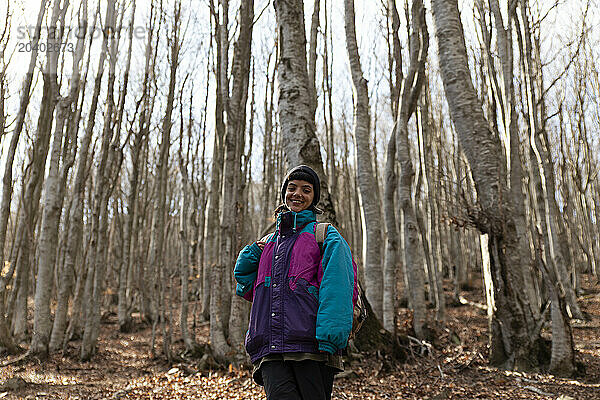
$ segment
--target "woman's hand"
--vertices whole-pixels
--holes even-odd
[[[256,242],[258,246],[262,251],[264,249],[265,243],[264,241],[258,241]]]

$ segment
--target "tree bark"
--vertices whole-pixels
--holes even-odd
[[[88,173],[88,155],[94,128],[98,101],[106,57],[107,42],[103,42],[99,58],[86,129],[81,142],[71,197],[72,197],[69,212],[69,225],[66,243],[64,267],[61,276],[64,278],[59,281],[57,306],[49,346],[50,350],[58,350],[63,344],[68,312],[68,300],[72,284],[72,278],[80,250],[83,233],[83,208],[85,184]],[[87,32],[87,24],[85,23],[83,32]],[[87,3],[84,3],[84,10],[87,11]],[[94,29],[96,19],[94,19]]]
[[[89,253],[85,260],[87,272],[84,295],[84,330],[80,355],[82,361],[88,361],[96,353],[96,341],[99,333],[100,313],[100,299],[103,289],[106,268],[105,253],[107,246],[107,240],[106,233],[108,225],[108,200],[111,189],[109,185],[112,154],[111,143],[114,133],[112,125],[114,118],[115,105],[113,92],[117,57],[118,41],[115,34],[105,35],[107,48],[110,53],[106,100],[99,158],[94,174],[95,186],[93,190],[93,196]],[[117,23],[116,19],[115,0],[109,0],[107,4],[105,26],[114,28]]]
[[[24,180],[23,208],[24,214],[20,222],[23,226],[21,241],[17,245],[21,252],[19,271],[21,276],[21,283],[18,293],[15,316],[13,323],[13,333],[17,338],[22,337],[26,330],[26,322],[28,313],[27,304],[31,263],[34,259],[32,255],[32,244],[34,240],[42,185],[54,118],[53,117],[58,97],[58,84],[57,79],[58,57],[57,52],[50,52],[43,73],[43,91],[37,125],[37,130],[30,159],[29,171]],[[49,308],[44,312],[43,302],[49,306],[49,288],[44,294],[43,289],[36,303],[37,312],[37,325],[34,321],[34,329],[33,352],[47,353],[47,349],[43,350],[49,339]],[[55,27],[53,34],[57,32],[56,25],[61,11],[59,5],[55,3],[50,25]],[[52,285],[51,272],[42,270],[42,285],[47,284]],[[48,40],[52,43],[59,42],[60,39],[50,35]],[[46,344],[38,346],[41,336]],[[56,154],[60,158],[60,148]]]
[[[63,203],[60,186],[61,180],[61,173],[60,166],[63,136],[63,127],[58,120],[54,134],[48,176],[44,184],[43,210],[38,248],[38,270],[36,283],[33,334],[29,352],[43,358],[47,357],[52,325],[50,314],[50,297],[53,284],[52,277],[56,262],[58,239],[58,227]],[[64,17],[69,3],[67,0],[61,9],[59,2],[54,3],[50,25],[48,41],[48,48],[53,47],[62,40],[62,36],[58,33],[57,24],[60,17],[61,31],[64,26]],[[58,52],[49,52],[46,73],[52,85],[52,96],[57,98],[60,96],[57,78]],[[74,68],[78,68],[77,61],[74,57]],[[64,114],[64,107],[57,112]],[[49,110],[50,119],[54,110]],[[70,92],[77,93],[76,88]]]
[[[408,122],[414,112],[424,79],[424,71],[428,48],[428,34],[425,19],[425,10],[421,0],[413,0],[411,9],[410,62],[409,71],[404,82],[400,97],[401,101],[396,122],[397,131],[396,142],[396,150],[401,169],[401,174],[399,178],[399,205],[402,211],[404,238],[404,265],[407,272],[410,303],[413,310],[413,327],[418,338],[424,338],[428,336],[427,327],[427,314],[425,301],[423,260],[419,248],[419,231],[415,211],[415,206],[412,196],[412,189],[415,173],[410,153],[410,146],[408,136]]]
[[[183,147],[184,139],[183,135],[184,129],[183,107],[180,108],[180,147],[178,152],[179,166],[182,179],[182,198],[179,221],[180,255],[180,274],[181,288],[180,303],[180,327],[186,351],[194,353],[198,347],[189,329],[188,323],[189,311],[189,281],[190,271],[196,262],[196,253],[198,245],[196,240],[198,236],[198,223],[197,219],[198,209],[198,196],[193,186],[194,172],[193,166],[191,176],[188,175],[188,165],[194,162],[195,157],[190,155],[190,151],[192,136],[192,126],[194,122],[192,115],[193,92],[190,92],[189,106],[190,114],[187,123],[187,150],[184,157]],[[183,88],[181,89],[180,104],[183,104]],[[190,215],[188,209],[192,210]]]
[[[310,108],[311,106],[311,111],[314,121],[317,105],[317,99],[316,84],[315,80],[316,72],[317,46],[317,35],[319,27],[320,0],[314,0],[313,12],[311,20],[308,55],[308,76],[309,92],[311,99]]]
[[[43,18],[45,13],[47,0],[42,0],[39,9],[34,32],[31,40],[32,50],[27,71],[23,83],[15,127],[11,139],[6,157],[5,165],[5,169],[2,182],[2,200],[0,204],[0,265],[4,265],[6,257],[4,252],[5,246],[8,221],[11,212],[10,206],[13,188],[12,185],[13,163],[20,135],[23,129],[27,108],[29,104],[33,79],[35,65],[36,63]],[[6,274],[0,273],[0,346],[7,349],[14,354],[17,350],[6,319],[5,300],[5,294],[6,288],[17,266],[13,263]],[[4,105],[1,111],[3,114],[2,135],[4,132]],[[2,75],[2,88],[4,88],[4,72]]]
[[[381,251],[382,233],[381,228],[382,222],[379,193],[377,189],[377,183],[373,169],[373,161],[370,143],[370,120],[369,99],[367,82],[363,75],[356,37],[354,0],[344,0],[346,44],[354,90],[354,134],[355,151],[357,163],[357,177],[358,181],[363,225],[362,226],[363,237],[362,256],[364,262],[366,281],[366,294],[377,318],[383,318],[383,278],[381,264]]]
[[[242,172],[241,158],[243,153],[243,138],[245,134],[246,118],[246,106],[248,95],[253,21],[254,15],[254,0],[245,0],[240,3],[239,20],[239,34],[234,45],[234,49],[231,72],[232,85],[231,94],[227,93],[227,97],[225,101],[227,118],[225,140],[225,156],[223,168],[223,182],[220,227],[221,234],[220,253],[220,268],[227,272],[227,276],[231,275],[230,266],[234,265],[237,252],[238,237],[242,232],[243,226],[238,226],[239,214],[243,204],[240,195],[240,183]],[[229,341],[234,352],[234,361],[241,361],[244,356],[243,344],[245,331],[248,327],[243,325],[242,310],[243,300],[232,293],[231,308],[231,315],[228,322],[225,318],[230,316],[223,315],[223,327],[229,326]],[[225,343],[211,342],[215,356],[219,359],[225,359],[228,347]],[[220,289],[227,294],[231,293],[224,287]],[[214,332],[214,337],[220,339],[221,335]],[[211,337],[213,337],[213,327],[211,323]],[[223,82],[229,88],[228,80]]]
[[[125,221],[123,230],[122,245],[123,249],[119,272],[119,278],[117,312],[120,332],[126,332],[130,330],[132,325],[131,312],[132,295],[130,274],[132,269],[130,252],[132,223],[134,218],[137,195],[134,188],[130,186],[133,194],[129,199],[131,203],[128,202],[128,213],[125,217]],[[134,0],[132,7],[128,35],[128,50],[123,82],[123,87],[120,93],[117,120],[116,124],[118,129],[121,125],[125,99],[127,94],[132,51],[132,47],[134,24],[136,9],[136,4]],[[138,145],[137,150],[137,157],[132,157],[132,167],[135,171],[135,178],[131,178],[134,182],[134,186],[137,186],[138,170],[139,148],[140,143],[135,143]],[[146,67],[144,77],[147,84],[148,62],[146,58]],[[142,136],[142,132],[137,132],[137,137]],[[136,116],[139,105],[139,101],[135,113]],[[146,57],[150,51],[147,50]],[[143,93],[146,94],[145,88]],[[131,126],[130,131],[134,128]]]
[[[460,142],[470,165],[477,193],[477,210],[471,210],[471,218],[481,232],[489,234],[489,256],[496,308],[492,316],[490,363],[509,369],[529,369],[538,365],[537,355],[541,340],[540,333],[532,316],[528,312],[529,307],[521,286],[523,262],[519,257],[518,243],[512,204],[503,181],[506,169],[498,155],[502,154],[498,138],[491,133],[472,83],[468,65],[468,61],[462,26],[456,0],[433,0],[432,5],[437,34],[441,73],[452,119],[457,130]]]
[[[215,287],[214,282],[219,282],[222,276],[222,272],[215,269],[218,262],[218,253],[220,237],[218,224],[219,220],[219,210],[221,194],[224,153],[224,138],[225,134],[224,107],[223,99],[221,94],[223,90],[221,68],[228,68],[227,64],[223,64],[223,51],[228,51],[222,42],[220,33],[221,23],[214,8],[214,2],[210,0],[214,24],[214,40],[216,44],[215,73],[216,86],[215,91],[215,134],[213,145],[212,163],[210,185],[207,208],[206,223],[204,234],[206,238],[205,253],[206,262],[204,269],[209,285],[209,290],[205,290],[203,297],[203,314],[205,318],[211,320],[211,326],[217,323],[212,320],[222,313],[218,311],[221,306],[220,299],[213,299],[213,292],[220,296],[219,292]]]
[[[161,129],[162,135],[159,150],[159,157],[157,167],[157,174],[153,196],[154,208],[153,212],[149,262],[150,273],[155,278],[151,280],[151,292],[155,301],[161,297],[160,285],[165,285],[163,281],[159,282],[155,280],[163,272],[165,257],[165,242],[166,238],[165,225],[165,217],[168,213],[168,204],[166,200],[168,189],[168,178],[167,174],[169,166],[170,136],[173,123],[172,116],[174,106],[177,77],[181,45],[181,2],[174,2],[173,23],[168,42],[169,82],[164,115]],[[159,311],[151,301],[151,314],[153,325],[159,320]],[[171,358],[169,347],[165,345],[164,349],[167,359]]]
[[[489,0],[492,13],[494,17],[494,22],[496,33],[497,50],[500,57],[502,89],[496,88],[496,95],[500,97],[499,105],[505,138],[506,161],[509,177],[508,181],[509,191],[514,207],[514,218],[520,259],[525,262],[522,270],[523,278],[523,285],[529,300],[530,309],[535,318],[539,318],[538,302],[532,279],[533,275],[530,267],[531,263],[526,263],[525,261],[531,258],[529,248],[527,233],[528,226],[525,211],[525,197],[523,191],[523,164],[520,158],[519,134],[516,107],[516,101],[514,83],[514,64],[512,30],[513,15],[516,2],[511,3],[507,12],[506,28],[498,0]],[[489,57],[490,63],[490,76],[494,73],[491,62],[491,53]],[[479,5],[481,12],[483,12],[483,6]],[[486,49],[489,53],[492,49]]]
[[[320,146],[315,131],[314,111],[312,112],[307,70],[306,43],[303,2],[299,0],[277,0],[273,2],[276,15],[279,51],[278,63],[277,67],[279,88],[279,116],[284,154],[289,167],[305,164],[314,169],[321,178],[321,199],[319,206],[324,212],[323,219],[337,226],[337,220],[328,186],[328,180],[324,170],[320,150]]]
[[[398,251],[400,245],[395,200],[395,196],[398,184],[398,180],[396,172],[396,138],[398,129],[395,123],[390,136],[387,147],[384,175],[384,215],[386,231],[386,240],[384,262],[384,272],[383,325],[389,331],[396,332],[396,296],[397,276],[396,271],[399,261]],[[389,0],[387,8],[389,24],[392,28],[391,32],[393,47],[390,51],[389,69],[390,93],[393,116],[397,121],[400,89],[403,78],[402,65],[402,58],[398,33],[400,22],[395,0]]]

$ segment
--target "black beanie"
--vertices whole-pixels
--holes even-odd
[[[320,180],[316,172],[311,168],[305,165],[301,165],[291,169],[286,176],[282,185],[281,190],[281,199],[285,205],[285,195],[289,181],[294,180],[303,180],[312,184],[314,191],[314,198],[311,207],[314,208],[318,204],[320,197]]]

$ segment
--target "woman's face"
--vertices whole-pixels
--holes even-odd
[[[302,211],[310,207],[314,198],[313,184],[303,180],[290,180],[287,186],[285,196],[286,204],[291,211],[298,212]]]

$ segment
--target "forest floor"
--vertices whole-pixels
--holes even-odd
[[[460,293],[471,305],[448,306],[446,322],[436,328],[437,338],[426,354],[415,354],[421,347],[410,347],[407,363],[390,366],[383,363],[375,356],[366,356],[360,361],[353,361],[346,365],[346,372],[335,379],[333,399],[427,399],[434,400],[457,399],[583,399],[587,400],[600,399],[600,286],[596,279],[584,279],[584,294],[579,298],[582,309],[589,317],[589,321],[574,321],[573,326],[580,375],[569,379],[560,378],[544,373],[526,373],[508,372],[489,367],[487,363],[487,320],[485,310],[473,305],[483,303],[481,287]],[[77,358],[79,342],[71,342],[65,354],[55,355],[44,361],[36,360],[11,364],[0,369],[0,399],[265,399],[262,388],[253,383],[249,370],[197,371],[197,364],[169,364],[163,359],[150,357],[151,328],[141,324],[135,333],[119,333],[115,315],[110,314],[103,321],[97,355],[89,362],[80,362]],[[197,333],[198,340],[207,340],[208,328],[205,323]],[[410,313],[404,309],[399,319],[404,326],[409,326]],[[12,359],[0,356],[0,365]],[[180,340],[174,346],[182,348]]]

